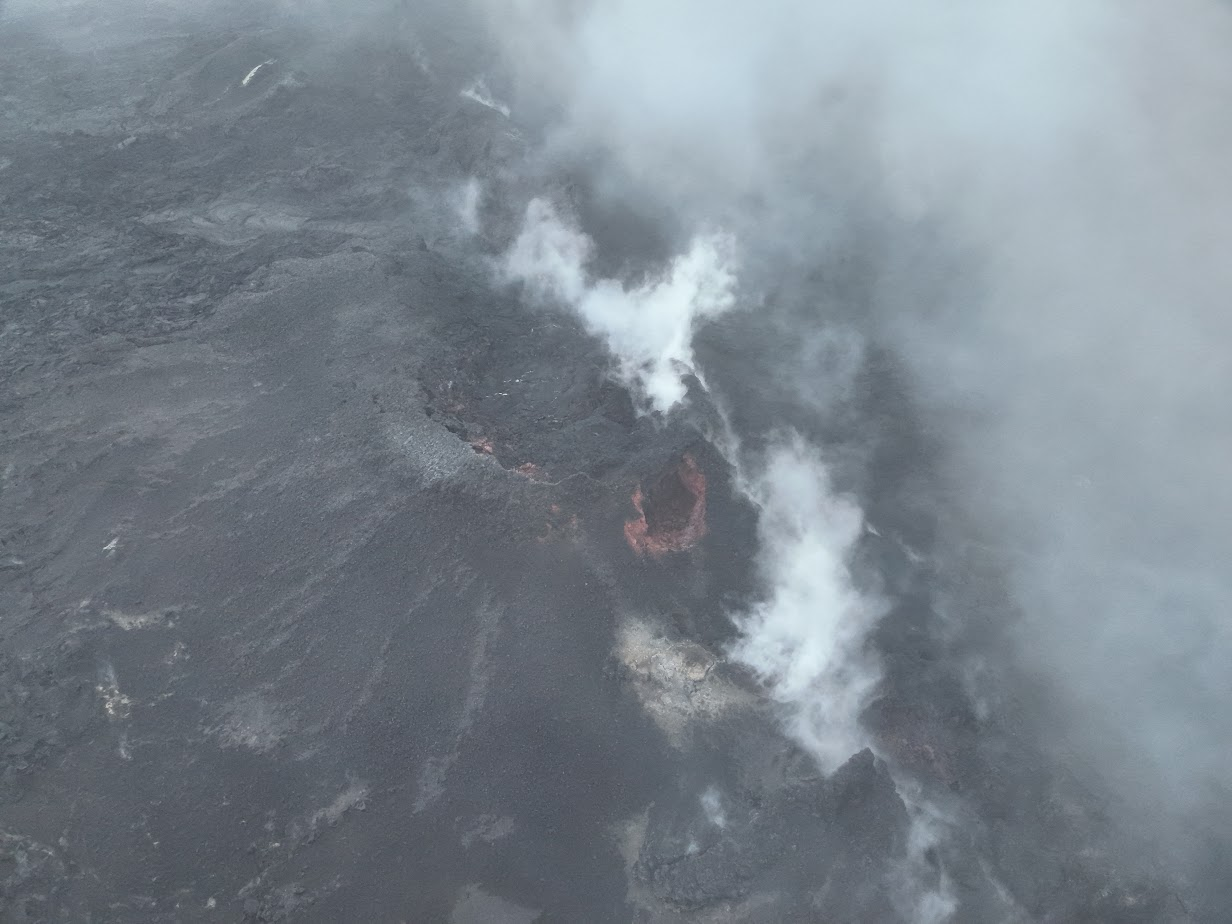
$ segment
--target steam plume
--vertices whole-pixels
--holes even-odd
[[[773,447],[749,494],[760,509],[760,566],[770,596],[738,620],[743,636],[732,653],[766,680],[774,697],[791,707],[791,728],[795,737],[816,754],[826,770],[834,770],[869,741],[857,722],[880,676],[875,657],[866,650],[867,635],[881,614],[880,602],[854,588],[846,561],[863,529],[863,514],[852,500],[834,495],[818,453],[796,436]]]
[[[597,158],[609,181],[671,205],[686,223],[723,222],[743,242],[743,283],[753,291],[767,281],[805,291],[848,253],[859,255],[862,303],[844,314],[906,369],[925,422],[945,443],[943,528],[932,558],[956,583],[975,560],[999,568],[1013,605],[995,612],[959,593],[951,604],[959,621],[996,622],[1011,645],[999,694],[1013,698],[1016,671],[1045,682],[1051,693],[1034,718],[1109,791],[1127,799],[1157,834],[1194,822],[1207,837],[1228,841],[1226,768],[1232,760],[1232,648],[1227,459],[1232,457],[1232,313],[1227,312],[1232,232],[1232,125],[1223,115],[1232,101],[1232,13],[1215,1],[1036,0],[714,3],[627,0],[553,7],[491,0],[483,4],[505,43],[525,97],[553,113],[551,145]],[[816,714],[825,677],[862,676],[861,650],[824,618],[810,625],[817,638],[794,638],[791,546],[763,532],[771,595],[746,621],[741,653],[807,716]],[[824,495],[796,449],[768,461],[797,486],[803,509]],[[617,353],[647,362],[627,330],[609,316],[600,324]],[[821,561],[840,560],[851,529],[840,508]],[[799,322],[802,338],[830,322],[819,302],[813,317]],[[870,613],[843,591],[831,597],[839,611]],[[765,529],[779,520],[775,498],[762,495]],[[660,409],[680,393],[657,388]],[[858,701],[863,681],[845,689]],[[670,354],[691,357],[676,340]]]
[[[853,499],[835,494],[820,453],[794,433],[776,438],[764,459],[753,462],[754,477],[744,474],[738,435],[728,425],[715,441],[740,473],[736,486],[759,510],[759,569],[767,595],[748,612],[734,617],[743,635],[730,652],[733,658],[751,668],[785,709],[789,731],[830,773],[872,741],[859,722],[881,678],[880,667],[867,638],[883,611],[882,601],[855,586],[847,563],[864,528],[863,514]],[[575,310],[595,334],[603,336],[619,363],[621,377],[649,399],[654,409],[666,414],[686,396],[681,374],[692,369],[692,334],[697,323],[733,307],[735,274],[720,258],[716,238],[696,238],[687,256],[676,258],[662,280],[629,290],[613,280],[589,281],[586,269],[593,245],[589,238],[563,222],[548,203],[536,199],[528,207],[523,228],[503,262],[507,278],[526,282],[540,296],[561,302]],[[941,837],[926,806],[911,803],[912,832],[896,895],[907,919],[924,924],[941,924],[955,908],[945,878],[932,887],[921,874],[924,855]]]
[[[866,637],[881,612],[880,603],[854,588],[846,562],[863,529],[862,513],[854,500],[834,495],[818,452],[796,436],[779,440],[759,466],[756,478],[740,482],[745,493],[760,510],[760,564],[769,597],[738,620],[745,635],[733,654],[760,674],[778,700],[791,706],[793,731],[831,771],[867,742],[857,723],[879,676],[876,659],[865,650]],[[603,337],[617,360],[621,378],[645,396],[655,410],[666,413],[686,397],[682,374],[693,370],[692,334],[697,325],[734,307],[735,273],[723,259],[734,248],[731,241],[720,236],[696,237],[687,253],[673,260],[662,278],[630,289],[611,279],[590,280],[586,269],[594,246],[589,238],[563,221],[550,203],[537,199],[528,204],[523,227],[504,260],[507,277],[525,282],[535,293],[572,307],[595,334]],[[730,452],[739,444],[733,433],[719,441]]]
[[[620,363],[620,378],[646,399],[654,410],[665,413],[686,397],[682,377],[693,370],[692,330],[700,321],[720,315],[734,306],[734,275],[726,263],[733,243],[719,234],[698,236],[686,253],[676,258],[661,278],[650,280],[630,289],[615,279],[590,279],[587,269],[594,245],[589,237],[562,221],[550,203],[538,198],[529,204],[521,233],[507,255],[504,268],[508,278],[523,281],[537,294],[559,300],[573,308],[593,333],[605,339]]]

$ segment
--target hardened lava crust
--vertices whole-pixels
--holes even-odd
[[[39,922],[629,922],[902,921],[906,912],[891,884],[910,851],[909,797],[897,791],[887,760],[938,792],[960,794],[971,815],[958,921],[978,921],[995,903],[986,857],[1028,920],[1153,923],[1189,919],[1175,892],[1101,849],[1101,814],[1056,778],[1013,727],[978,719],[931,637],[927,569],[872,532],[859,547],[898,599],[878,633],[888,681],[866,720],[877,742],[827,778],[791,740],[756,677],[730,662],[734,615],[758,598],[756,510],[734,490],[729,462],[707,440],[716,412],[695,380],[687,406],[664,419],[646,415],[611,375],[612,360],[576,319],[501,283],[494,265],[528,196],[545,191],[587,204],[576,175],[553,175],[530,156],[540,139],[503,104],[488,50],[448,4],[363,4],[348,28],[323,29],[282,3],[61,4],[0,7],[0,920]],[[881,523],[902,514],[914,449],[906,429],[879,442]],[[614,216],[597,234],[635,258],[654,246]],[[738,326],[714,332],[701,351],[748,339]],[[1027,791],[1038,813],[997,812]],[[941,865],[925,855],[914,879],[940,879]],[[468,205],[469,181],[502,193]],[[731,387],[736,419],[760,417]]]

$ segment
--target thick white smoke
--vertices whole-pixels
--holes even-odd
[[[732,654],[758,673],[776,699],[788,707],[793,734],[814,752],[827,770],[833,770],[869,742],[859,727],[859,717],[881,676],[875,656],[867,650],[866,637],[883,611],[879,601],[854,587],[847,562],[863,530],[863,514],[854,500],[834,494],[819,452],[795,435],[781,439],[756,468],[756,475],[737,479],[746,496],[759,508],[760,569],[768,596],[748,614],[736,617],[744,636]],[[592,279],[588,271],[594,245],[590,238],[562,219],[548,201],[537,199],[528,204],[522,230],[505,256],[502,268],[507,278],[524,282],[538,295],[568,306],[606,343],[619,365],[620,377],[664,414],[686,398],[682,375],[693,371],[693,333],[699,324],[735,307],[736,274],[730,263],[734,243],[718,235],[696,237],[687,252],[673,260],[663,275],[631,289],[612,279]],[[738,442],[733,433],[717,441],[725,451],[734,452]]]
[[[742,637],[731,649],[732,658],[752,669],[785,711],[788,731],[831,773],[872,740],[859,721],[881,678],[881,667],[868,638],[885,609],[881,599],[855,586],[848,562],[864,529],[863,513],[854,499],[835,493],[820,452],[794,433],[780,437],[750,470],[739,456],[739,437],[729,429],[714,441],[738,470],[736,486],[759,511],[758,566],[766,596],[745,614],[733,614]],[[594,243],[543,200],[531,201],[520,233],[503,260],[505,278],[524,282],[541,297],[571,307],[605,341],[619,363],[621,378],[650,401],[653,408],[666,414],[686,397],[682,374],[693,370],[693,335],[698,323],[734,307],[735,272],[723,259],[734,248],[728,239],[700,236],[660,279],[630,289],[611,279],[592,280],[587,269]],[[941,837],[934,810],[907,795],[913,820],[908,853],[895,885],[895,897],[906,919],[922,924],[942,924],[957,907],[944,874],[937,885],[930,885],[926,854]]]
[[[815,754],[827,772],[832,771],[869,742],[858,721],[881,675],[876,658],[867,648],[867,636],[882,613],[880,601],[854,587],[847,561],[863,530],[863,514],[853,500],[833,494],[828,476],[817,451],[795,436],[772,448],[758,477],[748,487],[749,496],[759,508],[760,570],[770,595],[737,621],[743,635],[732,654],[763,678],[775,698],[788,706],[792,734]]]
[[[620,378],[657,411],[665,413],[685,398],[684,376],[694,371],[692,335],[697,324],[730,310],[735,304],[731,240],[721,235],[698,235],[686,253],[674,259],[663,275],[630,288],[617,279],[592,279],[588,269],[594,245],[590,238],[562,219],[548,201],[537,198],[528,205],[521,233],[506,256],[503,269],[507,279],[523,281],[536,294],[562,302],[576,311],[591,332],[605,339],[619,364]]]
[[[1232,629],[1232,572],[1227,563],[1232,497],[1225,484],[1232,451],[1232,314],[1225,303],[1232,286],[1232,121],[1232,12],[1217,0],[934,0],[732,2],[621,0],[556,6],[488,0],[528,97],[550,97],[559,115],[556,145],[604,154],[613,171],[694,218],[723,221],[770,263],[780,253],[787,271],[812,254],[823,265],[836,228],[859,224],[872,283],[864,326],[912,371],[918,402],[947,443],[955,525],[944,537],[955,546],[977,540],[1001,563],[1019,611],[1017,662],[1051,684],[1070,747],[1135,804],[1162,806],[1153,824],[1220,801],[1232,752]],[[764,618],[747,628],[772,634],[782,623]]]

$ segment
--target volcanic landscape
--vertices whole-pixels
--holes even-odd
[[[8,922],[695,922],[1108,922],[1229,921],[1227,865],[1216,859],[1197,871],[1168,862],[1119,807],[1047,745],[1027,678],[988,701],[967,683],[972,651],[998,652],[1011,602],[993,563],[973,553],[943,570],[944,453],[893,350],[870,341],[824,414],[772,381],[795,336],[736,309],[691,323],[690,362],[665,366],[684,396],[656,407],[627,356],[563,291],[511,263],[532,202],[554,202],[593,246],[592,274],[636,290],[682,251],[680,228],[604,187],[592,162],[554,151],[542,113],[524,114],[492,42],[459,5],[369,2],[344,13],[277,3],[63,3],[0,7],[0,920]],[[793,537],[816,527],[847,538],[837,561],[849,598],[872,601],[825,682],[852,691],[853,742],[830,762],[810,745],[808,712],[747,645],[776,580],[775,516]],[[787,428],[825,451],[830,479],[817,508],[773,500],[800,472],[791,455],[753,471]],[[854,250],[808,280],[858,315],[867,267]],[[936,601],[958,582],[973,605],[961,632]],[[761,296],[791,314],[794,295],[767,284]]]

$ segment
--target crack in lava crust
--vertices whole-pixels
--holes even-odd
[[[678,464],[661,475],[643,491],[641,484],[634,491],[630,499],[639,516],[626,522],[624,532],[629,546],[639,555],[661,556],[670,552],[680,552],[692,548],[706,534],[706,478],[691,455],[686,453]]]

